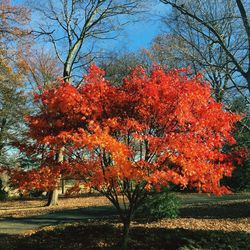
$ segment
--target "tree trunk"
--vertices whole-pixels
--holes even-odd
[[[129,235],[130,222],[131,222],[130,218],[126,218],[123,222],[123,234],[122,238],[121,247],[122,250],[126,250],[128,249]]]
[[[59,195],[58,189],[56,189],[54,190],[49,192],[48,195],[48,199],[47,206],[53,206],[58,205],[58,193]]]
[[[47,207],[48,206],[53,206],[58,205],[58,193],[59,195],[58,189],[60,186],[60,179],[59,177],[58,183],[58,187],[54,190],[49,192],[48,197]],[[72,56],[71,54],[70,54],[67,59],[67,60],[64,65],[64,67],[63,76],[65,81],[69,81],[70,71],[69,73],[70,67],[69,61]],[[58,163],[63,162],[63,155],[64,147],[61,147],[57,155],[57,161]],[[64,193],[64,186],[62,183],[62,193]]]
[[[57,186],[54,190],[49,192],[48,197],[47,207],[48,206],[53,206],[58,205],[58,197],[59,193],[58,189],[60,186],[60,178],[61,180],[60,176],[59,179],[57,181]],[[63,162],[63,152],[65,148],[63,147],[61,147],[58,153],[57,158],[57,162],[59,163]]]
[[[62,177],[61,182],[62,195],[63,194],[65,194],[65,181]]]

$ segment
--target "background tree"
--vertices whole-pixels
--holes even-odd
[[[232,88],[236,89],[241,96],[242,94],[249,104],[250,78],[250,33],[249,10],[247,1],[233,0],[219,1],[221,0],[203,1],[198,0],[194,1],[173,1],[161,0],[161,2],[172,6],[174,9],[170,18],[165,18],[169,28],[172,27],[172,31],[182,42],[185,46],[179,48],[182,53],[183,58],[191,62],[192,67],[198,70],[205,69],[208,78],[213,85],[216,98],[221,101],[225,91]]]
[[[23,42],[26,37],[30,34],[27,24],[28,26],[30,19],[30,13],[28,9],[23,6],[13,6],[10,0],[1,0],[0,3],[0,53],[1,57],[6,59],[11,60],[12,64],[16,62],[20,63],[21,59],[21,53],[24,47],[24,43]]]
[[[52,53],[44,48],[40,48],[42,49],[34,49],[25,59],[25,60],[27,67],[27,86],[31,91],[36,92],[42,91],[46,86],[48,87],[53,85],[57,79],[58,78],[58,74],[62,69],[60,62],[56,56]]]
[[[191,60],[190,62],[185,55],[187,54],[186,49],[187,49],[185,44],[183,40],[180,39],[178,35],[176,35],[171,29],[170,33],[157,35],[153,40],[151,46],[148,50],[147,52],[149,57],[154,62],[162,66],[162,67],[166,67],[166,65],[169,69],[174,68],[179,68],[186,67],[191,64]]]
[[[84,77],[85,84],[78,88],[69,83],[63,82],[53,88],[45,89],[43,93],[36,96],[36,101],[42,102],[45,108],[39,113],[29,117],[30,136],[35,140],[35,150],[46,147],[43,153],[44,161],[40,167],[27,172],[21,171],[14,172],[12,176],[12,182],[22,190],[28,190],[35,187],[47,190],[54,190],[58,184],[57,179],[60,175],[80,177],[86,187],[91,187],[107,197],[116,208],[123,223],[123,237],[122,248],[127,249],[129,228],[134,213],[151,191],[160,190],[162,186],[179,185],[183,188],[188,186],[204,192],[219,194],[227,193],[228,189],[218,183],[223,176],[230,176],[233,169],[233,161],[241,161],[239,157],[232,158],[231,152],[224,150],[224,146],[236,144],[232,134],[234,123],[240,120],[240,116],[223,110],[223,105],[214,101],[211,97],[210,87],[199,74],[188,79],[186,70],[172,70],[167,73],[159,67],[155,67],[149,75],[141,66],[134,69],[131,74],[126,77],[123,84],[118,86],[111,85],[104,77],[104,71],[92,65],[88,75]],[[63,146],[64,162],[58,162],[57,153]],[[234,155],[240,154],[240,149]]]
[[[24,115],[27,114],[28,109],[26,105],[26,97],[22,89],[23,83],[22,78],[19,74],[14,72],[6,60],[0,59],[0,165],[9,165],[14,163],[10,161],[11,156],[7,153],[14,149],[13,148],[17,142],[21,142],[24,138],[23,139],[25,129],[24,120]]]
[[[97,61],[98,62],[98,66],[104,70],[105,72],[105,79],[109,80],[110,83],[116,85],[122,85],[124,77],[125,77],[130,73],[131,69],[135,68],[137,65],[141,65],[146,68],[149,69],[152,67],[152,63],[145,50],[141,50],[133,52],[130,52],[126,50],[122,51],[124,52],[119,51],[119,53],[115,52],[114,52],[107,53]]]
[[[34,32],[40,35],[45,35],[48,41],[52,44],[58,58],[63,65],[63,70],[62,75],[64,79],[72,81],[77,79],[77,69],[82,68],[93,60],[92,51],[98,39],[109,39],[114,38],[119,30],[132,19],[136,14],[141,13],[143,5],[141,1],[135,0],[123,0],[118,2],[113,0],[90,0],[86,1],[76,0],[64,0],[60,1],[48,0],[45,6],[44,2],[38,6],[36,5],[35,10],[39,12],[41,17],[38,30]],[[82,79],[81,74],[79,79]]]
[[[27,113],[28,109],[26,105],[26,97],[24,93],[24,75],[26,71],[26,65],[23,60],[23,56],[22,52],[24,48],[22,43],[29,33],[27,26],[29,21],[29,11],[25,8],[21,6],[13,6],[10,1],[1,0],[0,3],[0,165],[12,167],[16,164],[18,159],[14,153],[15,144],[22,141],[24,137],[24,132],[25,128],[23,116]]]

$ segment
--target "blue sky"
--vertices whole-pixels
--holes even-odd
[[[154,37],[161,33],[163,29],[161,19],[161,17],[165,15],[169,11],[169,7],[159,2],[159,3],[153,6],[150,10],[146,17],[142,20],[135,23],[131,23],[127,25],[124,31],[115,41],[111,42],[112,46],[117,49],[120,47],[124,48],[128,50],[133,51],[137,50],[141,48],[148,48]]]

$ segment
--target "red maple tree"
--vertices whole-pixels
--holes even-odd
[[[242,118],[238,115],[230,113],[223,109],[223,104],[215,102],[211,95],[209,84],[199,74],[188,78],[186,70],[172,70],[167,73],[161,68],[156,66],[149,75],[141,66],[134,69],[124,80],[122,86],[111,86],[104,76],[105,72],[92,64],[88,75],[84,77],[85,84],[78,88],[66,82],[61,82],[55,87],[48,89],[44,89],[43,93],[35,96],[35,100],[41,102],[44,107],[39,114],[29,117],[30,136],[36,140],[36,149],[43,148],[43,154],[44,162],[40,168],[28,172],[16,171],[11,181],[22,189],[27,190],[35,187],[46,190],[51,190],[56,188],[58,176],[73,176],[83,181],[85,186],[93,188],[106,196],[115,206],[124,225],[124,246],[126,245],[130,222],[136,209],[141,205],[151,190],[160,190],[162,186],[167,186],[171,183],[184,188],[191,187],[201,191],[219,195],[229,192],[228,188],[220,185],[220,180],[225,176],[230,176],[234,168],[232,155],[229,151],[225,151],[224,146],[236,144],[231,132],[235,123]],[[56,159],[57,151],[64,146],[64,161],[60,164]]]

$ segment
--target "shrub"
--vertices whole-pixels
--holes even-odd
[[[179,212],[180,201],[178,199],[173,193],[169,193],[168,191],[164,191],[160,193],[155,193],[151,195],[147,198],[145,202],[137,212],[135,217],[141,217],[149,219],[149,220],[154,219],[171,218],[175,218],[178,216]]]

